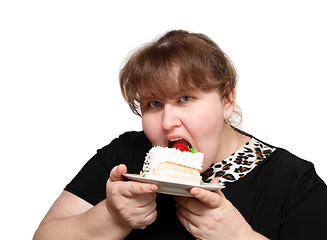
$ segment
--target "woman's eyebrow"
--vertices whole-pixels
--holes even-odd
[[[145,102],[150,101],[155,99],[158,100],[163,100],[163,99],[153,95],[144,95],[146,96],[141,96],[140,98],[140,102]]]

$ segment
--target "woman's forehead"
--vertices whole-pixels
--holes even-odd
[[[171,98],[171,99],[181,95],[184,95],[189,92],[189,91],[176,88],[164,89],[166,88],[159,88],[152,91],[151,91],[147,89],[141,90],[140,94],[139,94],[141,99],[143,100],[154,99],[152,98],[159,99],[167,99]]]
[[[166,69],[166,71],[162,70],[158,70],[155,74],[151,75],[147,75],[146,78],[143,78],[139,87],[139,94],[141,98],[154,98],[152,97],[161,98],[165,98],[171,96],[177,95],[181,90],[181,85],[178,72],[175,69],[171,70]]]

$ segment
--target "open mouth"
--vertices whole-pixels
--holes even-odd
[[[186,145],[190,148],[192,147],[191,143],[190,143],[184,139],[182,138],[177,138],[169,140],[168,144],[168,148],[172,148],[175,144],[181,144]]]

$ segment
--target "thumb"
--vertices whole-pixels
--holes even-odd
[[[222,206],[224,204],[225,198],[224,194],[219,189],[215,191],[211,191],[213,192],[206,190],[197,188],[193,187],[190,192],[193,196],[194,197],[199,200],[206,205],[211,208],[218,208]],[[216,186],[219,182],[219,180],[217,176],[210,181],[210,184],[216,184]]]
[[[219,179],[220,178],[217,177],[213,178],[210,182],[210,184],[218,184],[219,183]]]
[[[122,164],[121,164],[117,166],[116,166],[111,170],[109,179],[111,182],[116,181],[120,181],[124,180],[123,174],[127,172],[127,168],[126,165]]]
[[[216,184],[216,186],[219,182],[219,178],[217,177],[213,178],[210,182],[210,184]],[[217,192],[215,193],[218,193],[221,197],[225,198],[224,194],[222,193],[220,189],[219,189],[215,191]]]

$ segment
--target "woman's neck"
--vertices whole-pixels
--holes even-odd
[[[216,162],[219,162],[225,159],[232,154],[237,150],[243,146],[246,142],[250,141],[251,137],[244,135],[229,125],[225,124],[223,131],[223,136],[222,143],[220,147],[220,152],[217,159],[218,161]]]

